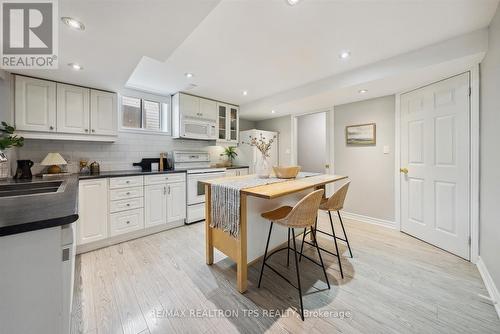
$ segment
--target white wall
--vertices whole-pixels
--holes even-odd
[[[500,136],[498,129],[500,124],[500,10],[498,8],[489,30],[489,49],[485,58],[481,65],[481,92],[480,129],[481,133],[480,152],[480,256],[484,262],[497,288],[500,288],[500,186],[499,166],[500,162],[500,152],[499,148]]]
[[[292,165],[291,157],[292,143],[291,132],[292,134],[291,116],[284,116],[282,117],[274,118],[256,122],[256,128],[260,130],[272,131],[279,132],[279,165]]]
[[[327,156],[326,147],[326,112],[320,112],[311,114],[304,115],[297,118],[297,161],[302,171],[324,173]]]
[[[348,212],[390,221],[394,221],[394,179],[395,111],[395,96],[389,96],[351,103],[334,107],[334,138],[335,142],[334,153],[334,166],[335,174],[345,175],[349,176],[351,182],[344,209]],[[360,146],[346,145],[345,136],[345,127],[349,125],[364,124],[367,123],[376,123],[376,145]],[[383,146],[389,146],[390,154],[383,154]]]
[[[240,118],[239,121],[239,130],[242,131],[254,129],[256,128],[256,122],[254,121]]]

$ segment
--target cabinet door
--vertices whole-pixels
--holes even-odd
[[[217,106],[217,118],[218,140],[222,141],[226,141],[227,135],[227,116],[228,106],[224,104],[218,103]]]
[[[240,168],[242,169],[238,169],[238,175],[242,176],[243,175],[248,175],[249,173],[248,168]]]
[[[167,223],[167,184],[158,184],[156,185],[145,186],[145,228],[153,226]]]
[[[200,98],[200,117],[204,119],[212,120],[215,122],[217,119],[217,102],[211,100]]]
[[[200,118],[200,98],[193,96],[180,93],[179,96],[179,106],[181,113],[184,117],[196,118]]]
[[[229,106],[229,109],[226,118],[227,116],[227,124],[226,126],[228,130],[227,137],[228,141],[237,143],[238,141],[239,123],[239,108],[235,106]]]
[[[89,133],[90,117],[90,108],[89,103],[90,89],[76,86],[57,83],[57,131],[67,133],[76,133],[80,134],[85,133]]]
[[[49,81],[19,76],[15,76],[15,123],[17,130],[33,131],[56,132],[56,83]]]
[[[106,238],[108,234],[108,194],[107,179],[100,179],[96,180],[81,180],[79,186],[79,219],[77,223],[77,244],[83,244],[99,240]]]
[[[171,222],[180,220],[186,218],[186,186],[185,182],[181,182],[177,183],[167,184],[167,222]]]
[[[91,134],[102,135],[117,135],[117,101],[116,94],[113,93],[95,90],[91,90],[90,94],[91,96],[91,116],[90,121],[91,127]]]

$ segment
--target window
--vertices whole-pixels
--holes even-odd
[[[133,97],[122,96],[121,100],[122,108],[122,127],[128,129],[135,129],[153,132],[162,132],[168,134],[170,133],[170,114],[169,103],[155,101],[148,99],[144,99]]]

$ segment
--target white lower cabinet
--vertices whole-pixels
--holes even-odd
[[[144,228],[144,212],[143,207],[139,209],[131,210],[110,214],[110,235],[111,237],[130,232],[142,229]]]
[[[167,184],[167,222],[170,223],[182,220],[186,218],[186,187],[185,182],[176,182],[178,183]]]
[[[249,171],[248,172],[248,168],[234,168],[232,169],[227,169],[226,172],[226,176],[239,176],[248,175]]]
[[[145,186],[145,225],[146,227],[159,225],[167,223],[167,195],[166,184],[158,184],[154,185]]]
[[[94,180],[82,180],[79,184],[79,219],[77,223],[77,244],[84,244],[104,239],[108,236],[108,179],[96,179]]]
[[[88,244],[79,250],[86,251],[126,240],[129,233],[131,238],[142,236],[165,229],[183,225],[186,217],[186,176],[183,172],[176,174],[161,174],[144,176],[116,177],[103,179],[81,180],[79,187],[79,220],[77,224],[77,246]]]

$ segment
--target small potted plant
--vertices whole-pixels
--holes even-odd
[[[228,166],[232,166],[233,162],[233,161],[236,157],[238,155],[236,151],[236,147],[232,146],[230,146],[225,148],[223,153],[220,155],[225,156],[226,156],[228,160]]]
[[[6,179],[9,175],[9,162],[6,154],[8,149],[12,147],[22,147],[24,144],[24,138],[14,135],[15,127],[9,125],[2,120],[0,128],[0,179]]]

